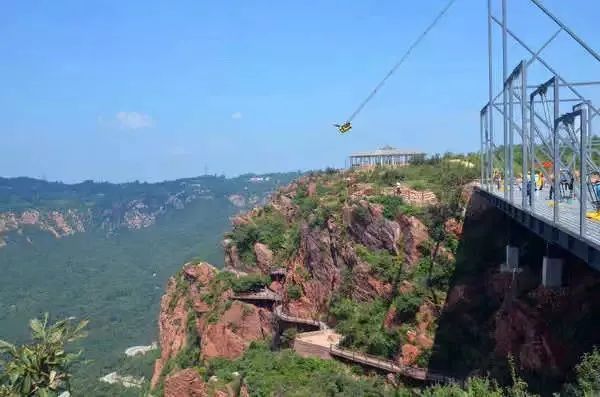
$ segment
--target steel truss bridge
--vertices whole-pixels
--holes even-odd
[[[550,21],[556,29],[540,48],[533,48],[509,26],[508,0],[488,0],[488,34],[489,98],[480,113],[481,141],[481,171],[480,192],[492,203],[512,218],[549,242],[568,250],[600,271],[600,215],[595,219],[600,202],[594,185],[600,162],[600,112],[591,99],[600,99],[600,81],[572,81],[561,75],[559,71],[544,58],[543,52],[560,37],[579,49],[593,66],[592,70],[600,75],[600,55],[538,0],[528,0],[539,14]],[[529,54],[527,58],[519,60],[509,68],[509,45],[516,45],[521,52]],[[494,77],[494,62],[502,59],[502,81]],[[542,173],[546,188],[536,192],[536,173]],[[493,41],[499,34],[500,29],[501,54],[495,48],[500,46]],[[570,58],[571,63],[583,62],[581,58]]]

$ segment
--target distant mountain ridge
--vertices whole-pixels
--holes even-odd
[[[92,230],[101,230],[108,235],[116,233],[121,229],[136,230],[146,228],[156,223],[158,218],[170,211],[182,210],[189,204],[198,200],[212,200],[216,198],[226,198],[235,206],[242,210],[264,202],[266,195],[278,185],[287,182],[298,175],[297,173],[283,173],[262,175],[248,174],[233,178],[226,178],[222,176],[202,176],[155,183],[135,182],[117,184],[113,183],[86,181],[75,184],[68,184],[23,177],[15,178],[0,178],[0,249],[12,242],[23,240],[30,241],[29,231],[33,229],[47,232],[57,238]]]
[[[47,311],[55,318],[77,317],[90,319],[90,335],[80,345],[91,362],[76,369],[73,383],[74,395],[138,397],[138,390],[100,382],[100,378],[116,370],[121,374],[133,374],[122,370],[125,349],[135,345],[149,345],[156,340],[156,317],[163,288],[169,276],[176,272],[184,261],[200,256],[220,267],[223,260],[221,244],[223,235],[230,227],[231,218],[265,202],[278,187],[290,183],[299,173],[278,173],[263,175],[248,174],[233,178],[203,176],[156,183],[133,183],[119,184],[87,182],[68,184],[41,181],[29,178],[0,179],[0,238],[6,244],[0,251],[0,339],[18,342],[27,340],[27,320]],[[149,359],[133,372],[138,376],[151,376],[153,359]]]

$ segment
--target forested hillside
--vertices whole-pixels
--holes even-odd
[[[0,180],[0,240],[7,242],[0,250],[0,338],[18,343],[28,335],[27,320],[49,311],[54,318],[76,317],[90,319],[89,336],[81,342],[87,362],[77,369],[74,379],[75,391],[81,391],[85,386],[86,396],[106,395],[107,386],[98,382],[98,378],[120,367],[136,367],[147,376],[153,358],[125,361],[123,353],[128,346],[149,344],[156,339],[156,318],[160,298],[167,278],[179,268],[181,262],[200,256],[220,266],[223,257],[220,242],[230,223],[229,217],[263,202],[278,185],[288,183],[297,173],[260,176],[246,175],[230,179],[222,177],[205,177],[153,184],[138,183],[114,184],[85,182],[77,185],[67,185],[22,178]],[[65,216],[65,225],[75,232],[55,234],[44,225],[57,229],[56,223],[44,223],[52,212],[68,214],[76,212],[87,216],[81,218],[82,229],[76,229]],[[129,227],[127,211],[135,211],[140,216],[153,215],[153,221],[138,227]],[[15,224],[1,221],[10,218],[22,219],[22,213],[39,213],[38,220]]]

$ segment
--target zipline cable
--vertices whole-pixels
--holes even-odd
[[[450,0],[435,18],[411,45],[401,58],[378,84],[373,90],[351,115],[342,125],[336,125],[342,133],[349,131],[351,127],[351,123],[355,117],[359,114],[366,105],[376,94],[386,82],[404,62],[415,48],[420,44],[425,37],[441,19],[446,13],[456,0]]]

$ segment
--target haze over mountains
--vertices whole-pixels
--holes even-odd
[[[178,269],[183,261],[199,255],[218,265],[223,261],[220,244],[223,234],[229,227],[229,217],[264,202],[276,186],[289,183],[298,173],[261,175],[245,175],[234,178],[207,176],[154,183],[132,183],[120,184],[85,182],[71,185],[28,178],[0,178],[0,338],[19,342],[27,336],[27,320],[49,311],[53,317],[74,317],[91,319],[89,336],[82,344],[91,363],[77,370],[76,384],[82,385],[91,382],[101,388],[96,379],[111,372],[127,347],[151,343],[156,337],[156,318],[159,300],[167,278]]]

